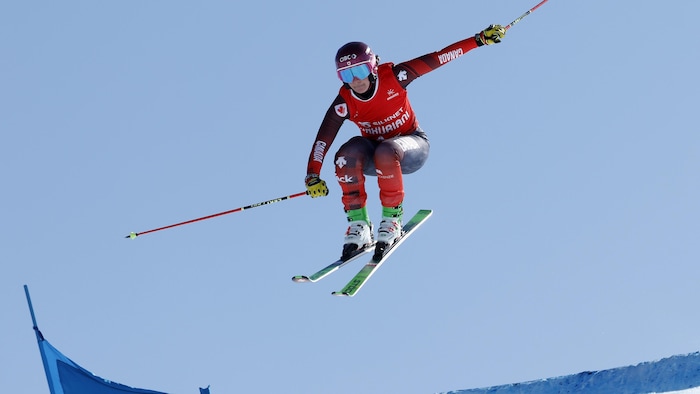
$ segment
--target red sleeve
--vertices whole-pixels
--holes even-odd
[[[405,87],[415,79],[432,71],[463,55],[469,51],[478,47],[475,37],[473,36],[452,44],[438,51],[424,55],[414,59],[394,65],[394,71],[400,83]]]
[[[327,111],[323,119],[312,147],[307,166],[307,174],[315,174],[320,175],[323,161],[330,147],[337,135],[343,123],[347,116],[347,105],[342,97],[338,95]],[[344,112],[344,116],[339,115]]]

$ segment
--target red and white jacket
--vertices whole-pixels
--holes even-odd
[[[406,87],[417,78],[428,73],[461,56],[478,46],[473,36],[450,45],[442,49],[399,64],[387,63],[379,64],[375,91],[369,99],[362,99],[345,86],[341,87],[338,95],[327,111],[319,129],[308,160],[307,174],[320,174],[324,159],[345,120],[350,120],[358,126],[363,137],[374,140],[381,140],[413,133],[419,125],[407,95]]]

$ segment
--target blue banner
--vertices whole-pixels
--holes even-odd
[[[161,392],[131,387],[104,379],[95,375],[81,367],[65,356],[44,339],[40,339],[39,344],[50,389],[52,394],[121,394],[126,393],[149,394],[166,394]]]
[[[25,284],[24,288],[32,319],[34,329],[37,339],[51,394],[122,394],[126,393],[145,394],[167,394],[162,392],[131,387],[102,378],[81,367],[65,356],[47,341],[37,327],[36,320],[28,289]],[[210,394],[209,387],[200,389],[200,394]]]

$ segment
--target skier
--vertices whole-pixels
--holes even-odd
[[[342,201],[349,225],[345,235],[342,258],[347,258],[356,251],[374,243],[373,227],[366,208],[365,176],[377,176],[382,212],[382,219],[378,228],[376,250],[383,250],[397,240],[402,234],[402,223],[404,192],[402,175],[412,173],[421,168],[428,158],[429,150],[429,139],[419,125],[407,96],[406,87],[417,78],[434,70],[477,47],[499,43],[507,31],[500,25],[491,25],[476,35],[452,44],[441,50],[399,64],[387,63],[379,64],[379,59],[366,43],[358,42],[347,43],[338,50],[335,58],[337,75],[343,84],[337,96],[325,114],[312,147],[308,162],[305,184],[309,195],[314,198],[328,195],[327,183],[320,178],[323,161],[343,122],[348,118],[359,127],[361,134],[350,139],[340,147],[335,156],[335,173],[342,191]]]

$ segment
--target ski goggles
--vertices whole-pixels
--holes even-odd
[[[342,82],[346,83],[350,83],[356,78],[361,80],[367,78],[371,73],[372,69],[369,63],[362,63],[364,64],[355,65],[351,67],[346,68],[337,70],[338,76]]]

